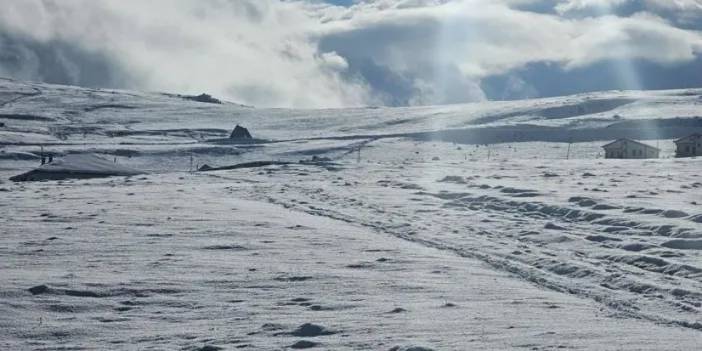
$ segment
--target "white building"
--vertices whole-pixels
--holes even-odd
[[[702,134],[696,133],[685,137],[675,140],[676,148],[676,157],[689,157],[702,156]]]
[[[612,159],[636,159],[659,158],[660,150],[657,148],[631,139],[623,138],[603,146],[605,153],[605,158]]]

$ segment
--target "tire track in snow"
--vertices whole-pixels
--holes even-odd
[[[477,225],[462,229],[462,237],[489,238],[455,242],[445,239],[436,233],[452,231],[450,227],[441,224],[441,218],[421,221],[415,214],[389,210],[390,206],[367,199],[353,201],[353,197],[344,197],[344,191],[326,191],[321,188],[310,189],[304,186],[293,186],[288,184],[278,190],[294,196],[291,200],[282,196],[265,198],[270,202],[291,209],[367,227],[377,232],[390,235],[425,246],[451,252],[462,257],[480,260],[497,269],[509,272],[520,278],[549,289],[594,300],[610,308],[617,314],[632,318],[646,319],[654,322],[702,330],[702,323],[662,315],[657,311],[661,302],[654,300],[642,304],[638,301],[645,293],[646,282],[626,277],[631,273],[627,268],[614,265],[615,259],[603,268],[596,268],[605,261],[588,262],[589,257],[576,262],[555,260],[542,254],[557,256],[557,254],[541,251],[542,256],[532,255],[536,262],[554,261],[553,267],[541,267],[526,259],[499,250],[503,236]],[[522,212],[511,213],[502,210],[498,207],[484,208],[477,211],[483,214],[498,213],[502,224],[520,227]],[[609,284],[597,284],[597,278],[573,283],[578,278],[576,272],[584,270],[592,271],[588,274],[605,280],[610,279]],[[674,300],[662,302],[668,309],[677,307],[675,297],[685,297],[689,292],[664,289],[658,292],[670,292]],[[255,188],[258,190],[248,193],[254,197],[269,193],[271,189]],[[529,218],[529,222],[555,220],[546,216],[546,218]],[[585,233],[592,228],[577,228]],[[407,193],[406,197],[411,197],[413,193]],[[408,189],[417,194],[416,189]],[[442,206],[440,201],[434,206]],[[563,220],[570,218],[562,215]],[[538,245],[532,249],[541,249]],[[621,286],[614,286],[613,281]],[[616,275],[618,279],[610,280]],[[649,302],[654,306],[647,306]]]
[[[16,92],[14,94],[20,95],[6,101],[0,102],[0,108],[6,107],[6,106],[23,99],[38,96],[42,94],[41,90],[35,87],[30,88],[34,90],[34,92],[30,93],[26,93]]]

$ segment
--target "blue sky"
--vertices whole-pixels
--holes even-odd
[[[293,107],[335,107],[373,105],[395,106],[457,103],[552,96],[611,89],[662,89],[702,87],[702,0],[327,0],[128,0],[116,1],[68,0],[0,0],[0,76],[63,84],[194,93],[207,92],[233,101],[260,106]]]

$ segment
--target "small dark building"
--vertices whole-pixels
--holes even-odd
[[[184,98],[189,100],[206,103],[221,104],[222,104],[221,100],[215,98],[208,94],[204,93],[196,96],[185,96]]]
[[[252,136],[246,128],[238,125],[236,125],[230,136],[230,139],[252,139]]]
[[[702,134],[698,133],[695,133],[679,139],[674,141],[676,145],[676,157],[689,157],[702,156]]]

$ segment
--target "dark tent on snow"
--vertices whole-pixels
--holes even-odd
[[[230,136],[230,139],[252,139],[252,135],[250,133],[246,128],[239,125],[236,125]]]

